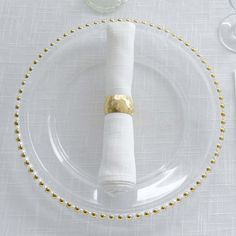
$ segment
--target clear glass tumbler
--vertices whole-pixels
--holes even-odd
[[[85,0],[88,5],[93,9],[101,13],[108,13],[113,11],[117,8],[124,3],[128,1],[129,0]]]

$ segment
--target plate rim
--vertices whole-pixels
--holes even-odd
[[[113,220],[122,220],[124,219],[129,220],[138,219],[144,216],[152,216],[160,213],[182,201],[185,198],[189,197],[202,183],[208,176],[217,160],[220,155],[220,151],[223,145],[226,121],[225,120],[225,109],[224,98],[222,95],[222,91],[219,85],[219,81],[216,79],[216,75],[202,55],[193,47],[189,43],[172,31],[160,25],[144,20],[131,19],[127,18],[126,19],[118,18],[116,19],[103,19],[80,25],[75,28],[70,30],[59,37],[47,47],[42,50],[33,61],[24,76],[17,94],[14,115],[14,129],[16,136],[16,141],[20,155],[28,171],[38,185],[54,199],[66,207],[84,215],[90,216],[94,218]],[[157,208],[147,209],[140,212],[134,212],[130,214],[125,213],[119,214],[115,213],[113,214],[102,212],[91,211],[80,207],[70,201],[65,200],[64,198],[56,193],[37,175],[37,171],[35,170],[26,154],[21,136],[20,123],[20,112],[22,95],[26,84],[29,79],[34,68],[52,48],[71,35],[79,31],[98,25],[112,23],[116,22],[128,22],[153,28],[155,30],[164,32],[176,40],[181,44],[190,50],[195,57],[197,57],[204,66],[208,73],[212,81],[219,100],[218,104],[219,106],[218,110],[220,113],[219,115],[220,127],[218,139],[213,156],[204,171],[196,181],[184,192],[176,197],[171,201]]]

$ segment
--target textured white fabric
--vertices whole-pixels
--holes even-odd
[[[0,131],[1,135],[0,150],[0,236],[62,236],[67,235],[118,236],[140,236],[147,235],[154,236],[158,235],[165,236],[236,236],[236,163],[235,159],[236,147],[236,126],[235,111],[236,105],[235,101],[233,72],[236,66],[236,55],[221,46],[217,36],[217,28],[219,23],[224,17],[233,12],[227,0],[145,0],[129,1],[114,13],[106,16],[96,14],[86,6],[83,0],[69,0],[65,1],[51,0],[40,0],[36,1],[28,0],[1,0],[0,5],[0,107]],[[209,178],[192,197],[186,200],[181,204],[157,216],[127,223],[122,220],[118,226],[112,221],[106,224],[103,220],[97,221],[87,218],[83,220],[81,215],[76,214],[54,202],[36,186],[25,169],[18,155],[14,138],[12,122],[12,116],[16,93],[23,75],[30,63],[41,50],[58,36],[81,23],[86,23],[98,18],[114,18],[123,17],[145,19],[166,26],[181,35],[201,52],[207,59],[210,65],[214,68],[223,90],[226,101],[227,119],[227,130],[223,153],[214,171]]]
[[[236,99],[236,69],[234,72],[234,92],[235,94],[234,93]]]
[[[106,78],[106,82],[105,84],[106,88],[105,92],[107,96],[117,94],[122,94],[131,96],[131,91],[133,76],[134,43],[135,37],[135,25],[131,23],[115,23],[108,25],[107,30],[107,47]]]
[[[136,180],[136,172],[134,152],[134,146],[133,123],[132,117],[130,115],[122,113],[112,113],[105,115],[104,124],[103,149],[103,157],[99,173],[99,182],[101,186],[103,186],[106,191],[114,193],[116,192],[127,191],[135,186]],[[106,96],[117,94],[122,94],[131,96],[131,89],[133,77],[133,67],[135,28],[135,25],[131,23],[117,23],[115,24],[108,25],[107,30],[107,46],[106,75],[106,91],[105,89]]]

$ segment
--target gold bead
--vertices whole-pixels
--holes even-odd
[[[31,166],[28,170],[28,172],[33,173],[34,171],[34,170]]]
[[[211,172],[212,171],[211,167],[207,167],[206,170],[207,172]]]
[[[192,52],[196,52],[197,50],[195,48],[191,48]]]
[[[16,128],[15,131],[16,134],[19,134],[20,133],[19,128]]]
[[[67,202],[66,205],[67,208],[69,208],[73,205],[69,202]]]
[[[180,202],[182,200],[179,196],[177,199],[176,197],[176,202]]]
[[[121,215],[119,215],[117,216],[118,220],[123,220],[123,216]]]
[[[224,140],[224,136],[222,135],[218,138],[222,141]]]
[[[17,96],[16,100],[19,101],[21,100],[21,96]]]
[[[212,160],[211,158],[211,164],[215,164],[216,162],[217,161],[213,158]]]
[[[64,203],[64,199],[63,198],[59,198],[59,201],[62,205]]]
[[[183,195],[184,197],[188,197],[189,195],[189,193],[188,192],[184,192]]]
[[[161,212],[160,211],[159,209],[153,209],[153,214],[157,214]]]
[[[106,215],[104,214],[100,214],[100,218],[103,219],[107,218],[106,217]]]
[[[202,174],[202,176],[200,176],[204,179],[208,177],[207,176],[206,174]]]
[[[34,68],[30,66],[29,69],[29,71],[32,71],[33,69]]]
[[[169,202],[169,206],[174,206],[175,204],[175,202]]]
[[[127,215],[127,219],[130,220],[134,217],[131,215]]]
[[[161,210],[166,210],[167,208],[167,206],[161,206]]]
[[[66,33],[64,33],[63,36],[66,37],[69,35]]]
[[[141,218],[141,213],[138,213],[134,216],[136,216],[136,218]]]
[[[98,215],[94,212],[92,212],[91,215],[92,217],[96,217]]]
[[[38,58],[42,58],[43,56],[44,55],[40,54],[39,53]]]
[[[72,29],[70,32],[73,33],[76,31]]]
[[[39,176],[38,178],[38,175],[34,174],[36,175],[33,176],[34,180],[38,180]]]
[[[34,60],[33,63],[34,64],[36,65],[38,62],[38,60]]]
[[[42,181],[40,181],[39,184],[39,186],[42,186],[40,187],[44,186],[44,182]]]
[[[76,206],[75,205],[74,210],[77,212],[81,211],[80,210],[80,208]]]
[[[197,186],[201,185],[201,181],[196,181],[196,185],[199,185]]]
[[[205,68],[209,71],[212,70],[211,67],[208,66],[208,67]]]
[[[46,187],[45,190],[45,192],[51,192],[50,188],[48,187]]]
[[[214,154],[215,157],[218,157],[219,155],[218,151],[217,153],[216,151]]]
[[[44,52],[48,52],[49,49],[48,48],[44,48]]]
[[[221,149],[222,147],[222,145],[220,144],[215,145],[217,146],[217,148]]]
[[[58,42],[62,39],[59,38],[57,38],[56,41]]]
[[[26,154],[23,152],[22,151],[21,156],[22,158],[26,158]]]
[[[219,84],[220,83],[216,80],[214,80],[214,83],[217,87]]]
[[[25,85],[26,83],[26,81],[24,79],[21,83],[21,85]]]
[[[225,120],[221,120],[221,124],[223,125],[227,123],[226,122]]]
[[[87,215],[89,213],[85,208],[83,211],[83,214]]]
[[[25,78],[29,78],[30,74],[28,72],[26,75],[25,73]]]
[[[221,112],[221,116],[225,117],[227,115],[223,112]]]
[[[24,165],[28,166],[30,164],[28,160],[25,160],[24,163]]]
[[[225,129],[222,127],[221,126],[220,131],[223,133],[225,133]]]
[[[195,187],[191,187],[190,190],[192,192],[193,192],[197,189]]]
[[[50,43],[50,46],[54,46],[55,44],[54,43]]]
[[[225,107],[226,106],[222,103],[221,105],[220,103],[220,107],[224,109]]]
[[[223,100],[225,98],[223,96],[219,96],[219,100]]]
[[[217,76],[213,73],[212,72],[210,76],[213,78],[215,78]],[[218,80],[217,83],[218,85]],[[215,79],[215,81],[216,81],[216,80]]]
[[[108,218],[112,220],[114,219],[114,216],[113,215],[109,215]]]
[[[52,198],[57,198],[58,197],[57,194],[53,193],[52,194]]]
[[[152,214],[149,212],[144,212],[144,216],[150,216]]]
[[[191,45],[187,42],[183,43],[186,45],[184,46],[188,46],[187,47]]]

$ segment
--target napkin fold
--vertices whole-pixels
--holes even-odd
[[[99,183],[107,192],[112,193],[128,191],[134,188],[136,183],[136,171],[134,151],[133,118],[129,115],[124,113],[110,113],[105,115],[104,122],[103,149],[103,156],[99,172]],[[105,91],[107,97],[108,96],[119,94],[127,95],[131,96],[131,92],[133,76],[134,50],[135,25],[131,23],[112,23],[107,26],[107,51]]]

